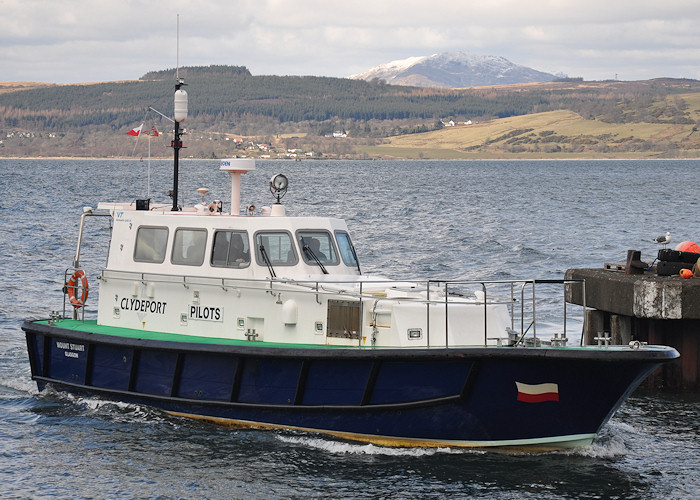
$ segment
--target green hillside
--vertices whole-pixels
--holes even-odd
[[[390,138],[385,144],[360,148],[367,156],[389,158],[441,158],[445,159],[466,158],[573,158],[577,157],[600,158],[614,157],[661,158],[700,158],[700,135],[697,124],[700,119],[700,93],[679,96],[683,101],[696,103],[691,114],[695,121],[688,124],[653,122],[608,123],[593,119],[586,119],[571,111],[561,110],[500,119],[467,125],[463,124],[432,132]]]
[[[693,156],[697,153],[696,132],[700,117],[700,81],[667,79],[638,82],[597,82],[565,81],[549,83],[448,90],[390,86],[378,81],[368,82],[337,78],[284,76],[253,76],[245,67],[211,66],[180,68],[189,96],[189,116],[186,122],[186,155],[203,158],[237,155],[277,157],[302,154],[308,157],[470,157],[482,155],[624,154]],[[174,69],[148,73],[139,80],[75,85],[53,85],[12,82],[0,83],[0,156],[130,156],[134,144],[124,132],[144,122],[144,129],[170,130],[171,123],[147,109],[149,105],[167,115],[171,114],[175,77]],[[156,137],[152,146],[155,155],[169,156],[169,137]],[[456,127],[444,127],[454,121]]]

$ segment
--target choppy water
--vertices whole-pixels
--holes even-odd
[[[47,317],[49,310],[61,308],[63,273],[74,257],[80,208],[102,201],[131,200],[148,195],[146,163],[132,161],[47,160],[0,160],[0,329],[0,495],[4,498],[70,497],[75,498],[153,497],[172,498],[271,498],[334,497],[357,498],[651,498],[694,498],[700,495],[700,396],[636,392],[622,407],[592,446],[575,451],[516,455],[460,449],[397,449],[350,443],[303,433],[229,429],[172,417],[146,407],[38,391],[30,378],[21,322],[26,317]],[[670,230],[675,241],[700,240],[700,221],[695,181],[700,161],[429,162],[308,161],[300,162],[258,162],[256,171],[243,176],[243,203],[270,204],[267,180],[280,171],[290,176],[290,189],[284,201],[291,215],[329,214],[347,219],[364,271],[397,277],[484,278],[561,278],[570,267],[600,267],[605,262],[624,262],[628,248],[642,250],[642,258],[651,261],[657,250],[651,239]],[[229,185],[216,160],[183,163],[180,189],[189,204],[199,201],[198,186],[211,189],[208,199],[229,199]],[[165,202],[171,179],[170,162],[151,162],[151,194],[154,201]],[[106,237],[94,223],[85,237],[97,242],[83,250],[81,264],[99,269]]]

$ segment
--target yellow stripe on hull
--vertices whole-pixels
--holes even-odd
[[[294,430],[328,435],[346,440],[363,442],[388,447],[437,447],[496,448],[500,451],[518,452],[538,452],[586,446],[593,442],[596,434],[582,434],[566,436],[495,441],[474,441],[422,439],[375,435],[283,425],[217,417],[171,411],[165,411],[170,415],[208,421],[230,427],[275,430]]]

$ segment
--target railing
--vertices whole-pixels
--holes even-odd
[[[280,294],[313,294],[317,303],[322,304],[324,299],[335,298],[360,301],[360,330],[367,327],[362,321],[364,309],[373,300],[375,309],[380,302],[395,303],[399,301],[426,304],[426,344],[431,347],[430,315],[432,306],[444,306],[445,317],[444,346],[449,348],[450,319],[449,310],[456,305],[465,303],[466,298],[475,305],[484,305],[484,333],[483,344],[487,346],[492,338],[488,338],[488,305],[505,304],[509,310],[511,327],[509,332],[507,345],[516,346],[542,344],[537,332],[537,312],[536,289],[544,285],[561,285],[566,294],[566,286],[581,285],[585,296],[585,285],[583,280],[481,280],[477,281],[421,280],[300,280],[280,278],[270,279],[238,278],[203,276],[177,276],[162,274],[104,270],[100,276],[101,280],[119,280],[171,284],[188,288],[194,285],[219,287],[224,290],[250,290],[263,291],[279,298]],[[551,345],[566,345],[567,319],[567,303],[564,294],[561,337],[556,333]],[[412,296],[389,297],[384,292],[393,290],[414,292]],[[505,289],[505,294],[501,295],[491,292],[495,288]],[[481,289],[476,291],[464,289],[475,286]],[[418,292],[425,290],[424,299]],[[373,329],[376,334],[376,318]],[[515,329],[519,322],[519,332]],[[502,339],[498,339],[498,344],[502,344]],[[583,313],[584,328],[586,319]],[[526,336],[531,332],[531,338]]]
[[[80,263],[80,255],[86,219],[89,217],[111,217],[111,213],[104,211],[95,211],[91,208],[85,207],[80,219],[77,245],[75,254],[73,260],[73,267],[69,268],[64,271],[63,291],[64,295],[62,316],[67,318],[66,311],[67,304],[72,308],[72,318],[84,320],[85,312],[85,300],[87,297],[87,278],[81,281],[81,286],[77,282],[78,272],[83,272]],[[73,303],[69,299],[72,293],[73,298],[80,296],[82,300]],[[71,278],[67,278],[70,274]],[[85,295],[83,300],[83,293]]]
[[[482,297],[476,296],[478,301],[484,305],[484,345],[488,345],[488,319],[487,306],[494,304],[508,304],[511,322],[511,331],[516,332],[515,328],[517,296],[516,289],[519,288],[520,301],[520,331],[512,345],[524,345],[526,336],[532,327],[532,345],[540,345],[537,335],[537,314],[536,285],[561,285],[564,291],[561,336],[557,333],[552,341],[553,345],[566,345],[567,317],[566,286],[578,285],[582,287],[583,304],[581,310],[586,311],[585,298],[585,280],[543,279],[534,279],[532,280],[500,280],[456,281],[428,280],[427,285],[429,289],[431,283],[444,286],[445,306],[445,344],[446,348],[449,335],[449,319],[448,310],[450,303],[449,297],[461,294],[453,290],[457,286],[481,286]],[[509,294],[507,297],[497,296],[489,299],[488,288],[499,285],[506,286]],[[529,322],[526,327],[526,305],[530,303],[530,315]],[[531,301],[526,300],[526,290],[529,286],[531,290]],[[582,314],[583,331],[585,331],[586,314]],[[430,337],[430,323],[428,318],[428,340]],[[430,309],[428,305],[427,312],[428,316]]]

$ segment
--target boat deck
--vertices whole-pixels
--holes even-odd
[[[248,349],[278,349],[287,351],[326,350],[389,352],[396,353],[431,353],[435,354],[453,352],[456,356],[458,352],[504,353],[509,352],[509,356],[522,357],[532,356],[536,351],[541,356],[553,356],[565,358],[590,357],[618,357],[620,353],[635,352],[643,357],[645,352],[654,357],[658,356],[665,358],[672,349],[661,346],[644,346],[640,349],[634,349],[627,345],[608,345],[558,346],[548,345],[534,346],[460,345],[427,347],[423,346],[399,347],[379,347],[375,346],[284,343],[263,341],[253,341],[213,337],[185,335],[101,325],[95,320],[61,319],[57,321],[45,320],[26,321],[25,326],[41,324],[40,330],[60,335],[56,329],[81,334],[82,340],[88,340],[84,335],[103,335],[129,342],[137,341],[158,342],[161,347],[166,343],[180,344],[177,348],[182,348],[182,344],[197,344],[214,348],[223,346],[242,347]]]

